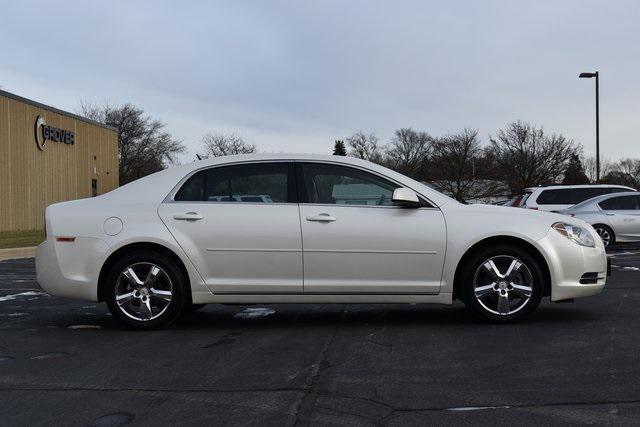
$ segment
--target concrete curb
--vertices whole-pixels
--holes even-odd
[[[21,258],[30,258],[35,257],[36,247],[11,248],[0,249],[0,260],[16,259]]]

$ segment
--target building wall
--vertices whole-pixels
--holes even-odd
[[[94,124],[71,115],[62,114],[39,104],[24,102],[0,93],[0,231],[29,230],[43,229],[44,210],[48,204],[92,196],[92,179],[97,179],[99,195],[118,187],[117,135],[114,130]],[[43,152],[38,148],[35,138],[35,124],[38,116],[42,116],[48,125],[75,132],[75,144],[71,145],[47,140]]]

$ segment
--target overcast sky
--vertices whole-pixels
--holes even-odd
[[[4,90],[70,111],[77,111],[81,99],[115,104],[131,102],[167,123],[167,129],[190,149],[181,161],[192,159],[204,132],[235,132],[258,146],[260,151],[329,153],[336,138],[343,138],[358,130],[375,133],[386,143],[398,127],[412,127],[438,136],[466,127],[478,128],[484,144],[497,128],[518,119],[541,125],[549,132],[560,132],[584,145],[586,154],[595,153],[594,81],[576,78],[580,71],[601,71],[601,150],[603,158],[640,157],[640,2],[636,1],[335,1],[222,1],[218,2],[102,1],[0,1],[0,85]]]

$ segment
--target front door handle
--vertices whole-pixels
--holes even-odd
[[[337,218],[332,216],[326,213],[322,213],[314,216],[307,216],[306,219],[307,221],[322,222],[332,222],[337,220]]]
[[[196,221],[205,218],[200,214],[196,212],[188,212],[186,213],[176,214],[172,217],[176,220]]]

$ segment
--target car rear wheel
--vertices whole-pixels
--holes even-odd
[[[167,326],[176,320],[184,308],[186,300],[186,290],[183,277],[179,268],[173,260],[161,253],[150,252],[143,254],[128,254],[114,264],[110,270],[106,280],[106,301],[113,316],[122,323],[137,329],[152,329]]]
[[[502,245],[481,250],[472,255],[468,267],[464,272],[461,281],[463,302],[480,317],[485,320],[498,323],[507,323],[520,320],[530,313],[539,305],[545,285],[544,276],[538,263],[528,252],[516,246]]]
[[[615,242],[615,235],[612,229],[605,225],[601,224],[597,224],[593,226],[596,231],[600,237],[606,249]]]

